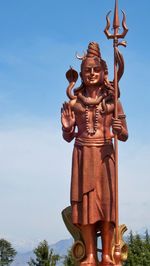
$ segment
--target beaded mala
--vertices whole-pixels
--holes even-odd
[[[98,118],[99,112],[98,105],[95,106],[95,113],[94,124],[93,128],[89,128],[89,119],[88,115],[89,113],[89,109],[88,105],[86,105],[85,110],[86,127],[87,133],[90,135],[92,135],[96,133],[98,126]]]

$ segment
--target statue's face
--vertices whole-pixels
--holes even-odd
[[[100,85],[101,83],[101,75],[100,70],[101,72],[101,67],[100,62],[98,58],[87,58],[83,64],[81,70],[81,76],[85,85],[87,86],[96,85]]]

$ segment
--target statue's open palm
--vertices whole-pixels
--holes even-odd
[[[75,115],[73,111],[72,111],[70,106],[68,102],[67,104],[66,101],[63,105],[62,109],[61,110],[61,121],[63,126],[65,130],[69,131],[72,130],[72,129],[75,124]]]

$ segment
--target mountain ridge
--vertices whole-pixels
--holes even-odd
[[[61,240],[53,244],[49,245],[49,249],[53,249],[53,250],[55,254],[59,254],[62,258],[57,265],[61,266],[62,264],[63,266],[63,258],[66,254],[67,255],[68,250],[71,246],[73,244],[73,240],[74,239],[71,238],[67,239]],[[18,252],[15,258],[15,259],[11,265],[14,266],[25,266],[29,265],[27,264],[30,260],[31,256],[33,258],[35,257],[33,251],[27,251],[29,252],[21,253],[23,252]]]

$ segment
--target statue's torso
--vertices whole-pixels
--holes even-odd
[[[114,105],[111,109],[111,111],[104,113],[101,112],[101,105],[100,103],[97,107],[93,106],[89,107],[84,106],[81,102],[77,100],[73,105],[72,107],[72,111],[74,111],[75,115],[76,124],[77,130],[77,138],[93,140],[93,141],[98,139],[103,141],[107,139],[111,139],[112,137],[111,127],[113,114],[114,109]],[[96,126],[96,132],[92,133],[94,134],[89,134],[88,132],[89,130],[93,130]],[[96,112],[97,114],[97,123],[96,120]],[[88,123],[87,121],[88,118]]]

